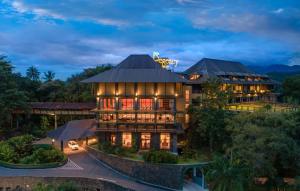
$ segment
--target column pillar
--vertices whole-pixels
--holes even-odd
[[[133,138],[134,142],[132,143],[136,144],[132,146],[135,148],[136,148],[137,152],[140,148],[140,144],[141,138],[140,140],[141,134],[137,132],[133,132],[135,133],[132,133]]]
[[[64,149],[64,143],[62,139],[60,143],[61,150],[63,153]]]
[[[160,134],[158,133],[151,133],[151,143],[150,145],[151,149],[155,150],[159,150],[160,148]]]
[[[57,116],[58,115],[54,114],[54,124],[55,122],[54,126],[56,130],[57,128]]]
[[[122,133],[120,132],[116,132],[116,145],[118,146],[122,146]]]
[[[171,136],[171,146],[170,151],[174,153],[177,153],[177,134],[176,133],[172,133]]]

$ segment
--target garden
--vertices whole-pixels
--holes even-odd
[[[62,152],[55,148],[51,145],[41,144],[33,144],[34,140],[34,137],[30,135],[22,135],[24,136],[19,136],[11,138],[5,141],[0,141],[0,165],[11,168],[50,168],[60,166],[67,162],[67,158]]]
[[[134,148],[125,148],[120,146],[114,145],[113,145],[109,142],[106,142],[102,143],[98,143],[98,145],[92,145],[92,147],[105,153],[115,155],[119,157],[126,158],[131,160],[144,161],[142,162],[154,163],[177,164],[190,164],[197,163],[206,162],[210,160],[210,158],[207,154],[198,152],[199,151],[184,148],[182,154],[178,155],[175,154],[168,151],[160,150],[152,150],[138,151],[138,149],[133,147]]]

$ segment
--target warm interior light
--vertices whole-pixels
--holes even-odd
[[[175,93],[175,97],[179,96],[177,95],[179,94]]]

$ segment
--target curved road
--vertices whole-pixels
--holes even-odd
[[[20,176],[53,177],[85,177],[89,178],[100,179],[112,182],[128,188],[130,188],[139,191],[161,191],[163,190],[137,182],[133,179],[123,175],[115,171],[104,165],[99,161],[91,156],[84,150],[80,150],[80,151],[68,154],[69,160],[67,164],[62,167],[49,169],[11,169],[0,167],[0,176]]]

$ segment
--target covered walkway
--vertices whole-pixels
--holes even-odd
[[[47,134],[48,136],[49,137],[53,139],[53,144],[56,143],[60,143],[60,148],[63,152],[65,146],[67,142],[71,140],[75,140],[79,142],[83,145],[88,144],[88,139],[94,136],[97,126],[96,120],[94,119],[85,119],[83,120],[77,120],[71,121],[64,125],[56,129],[51,131]]]

